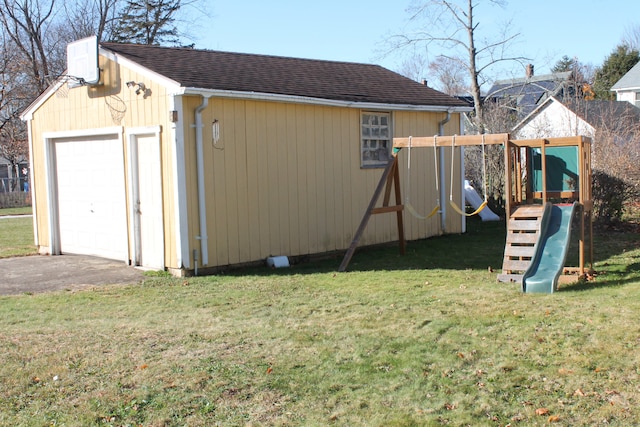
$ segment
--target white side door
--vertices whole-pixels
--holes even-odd
[[[130,133],[129,138],[131,158],[131,197],[133,213],[134,247],[134,259],[136,265],[154,269],[164,269],[165,265],[164,252],[164,235],[160,143],[158,132],[150,132],[144,133]]]

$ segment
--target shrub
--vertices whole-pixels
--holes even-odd
[[[608,174],[600,170],[594,170],[592,174],[592,196],[594,203],[594,219],[597,224],[604,225],[621,221],[624,209],[625,203],[633,198],[633,186],[621,179]]]
[[[8,193],[0,193],[0,208],[13,208],[31,206],[31,198],[29,192],[10,192]]]

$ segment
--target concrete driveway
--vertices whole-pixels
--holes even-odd
[[[0,295],[17,295],[27,293],[36,293],[63,290],[73,290],[108,284],[135,284],[143,280],[143,271],[127,265],[123,262],[88,256],[80,255],[43,256],[35,255],[31,256],[0,259]]]

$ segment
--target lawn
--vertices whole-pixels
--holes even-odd
[[[357,251],[348,273],[336,273],[340,258],[272,270],[257,267],[215,276],[181,279],[149,273],[142,285],[101,287],[90,290],[0,298],[0,346],[4,350],[0,367],[0,425],[133,426],[287,425],[292,426],[541,425],[640,425],[640,254],[638,233],[610,232],[599,235],[596,244],[597,280],[566,286],[553,295],[522,294],[517,285],[497,283],[491,268],[500,268],[505,224],[470,221],[469,234],[410,242],[407,256],[399,257],[395,246]]]
[[[0,209],[0,218],[1,216],[12,215],[31,215],[32,213],[32,209],[31,205],[26,207],[12,208],[4,208]]]
[[[0,258],[29,255],[33,254],[37,251],[34,245],[33,228],[33,220],[31,216],[26,216],[15,218],[0,218]],[[13,208],[11,209],[0,209],[0,217],[6,215],[23,215],[30,212],[32,208]]]

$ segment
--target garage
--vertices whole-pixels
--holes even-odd
[[[60,252],[91,255],[118,260],[128,261],[128,251],[125,178],[122,140],[115,134],[53,139],[51,143],[54,150],[55,191],[57,206],[58,235]]]

